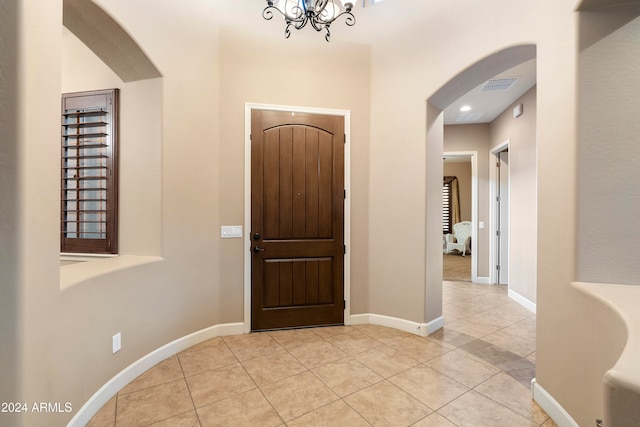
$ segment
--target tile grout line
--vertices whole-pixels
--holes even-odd
[[[262,388],[263,386],[258,385],[255,380],[247,370],[243,362],[237,360],[242,367],[245,372],[252,381],[256,387],[256,388],[260,393],[278,417],[282,423],[286,425],[284,420],[281,415],[273,405],[272,403],[265,394]],[[281,344],[271,337],[270,338],[284,350],[287,351]],[[251,360],[250,358],[246,360]],[[272,383],[268,383],[267,385]],[[235,357],[235,352],[234,355]]]
[[[501,371],[479,384],[475,387],[472,390],[484,397],[503,407],[512,412],[530,421],[530,422],[534,422],[534,420],[528,416],[522,414],[518,412],[513,409],[508,407],[501,402],[498,401],[491,397],[486,395],[480,391],[476,390],[476,388],[490,380],[496,376],[499,375],[505,372]],[[547,421],[545,420],[542,424]]]
[[[193,396],[191,392],[191,389],[187,380],[186,377],[182,363],[182,362],[179,356],[179,353],[176,353],[176,357],[181,370],[183,376],[183,380],[184,380],[187,387],[187,390],[193,406],[196,417],[197,420],[199,425],[202,426],[202,425],[199,414],[196,407],[195,402],[193,399]]]
[[[442,339],[425,337],[429,343],[440,346],[444,352],[429,358],[424,361],[411,355],[413,353],[407,353],[408,349],[403,351],[392,345],[398,341],[411,336],[385,335],[383,330],[380,334],[374,329],[367,330],[367,326],[360,328],[338,330],[334,333],[315,334],[320,342],[343,353],[338,359],[327,362],[323,361],[317,366],[308,366],[293,354],[291,350],[298,347],[287,348],[272,336],[267,334],[271,341],[277,344],[278,351],[282,350],[300,364],[304,371],[292,375],[290,374],[281,379],[259,386],[246,368],[245,362],[261,356],[254,356],[248,359],[240,361],[237,354],[232,350],[228,342],[223,337],[222,341],[228,351],[233,355],[236,362],[242,367],[243,371],[251,380],[253,384],[267,401],[282,422],[286,424],[276,409],[264,393],[263,387],[299,374],[308,372],[336,396],[336,399],[326,404],[297,416],[293,421],[309,413],[325,407],[340,400],[349,407],[370,425],[368,420],[354,408],[346,402],[346,398],[383,382],[388,382],[423,404],[421,400],[390,380],[416,367],[426,367],[436,372],[446,378],[464,387],[467,391],[434,410],[427,405],[424,405],[440,416],[449,420],[437,411],[463,396],[473,391],[513,413],[523,418],[533,421],[529,416],[524,415],[509,407],[499,401],[480,392],[478,388],[503,372],[517,382],[525,386],[522,382],[522,377],[510,375],[510,371],[526,371],[527,367],[521,368],[517,366],[517,362],[525,361],[535,368],[535,361],[529,359],[535,352],[535,348],[524,357],[504,347],[493,343],[484,339],[500,332],[507,335],[506,339],[520,340],[525,341],[529,340],[527,335],[531,335],[531,325],[523,322],[535,320],[535,315],[530,315],[502,326],[488,323],[487,325],[492,327],[499,326],[497,330],[479,337],[469,335],[455,329],[451,329],[454,337],[450,342],[445,341],[445,335],[442,335]],[[339,395],[329,384],[322,380],[314,370],[335,363],[350,359],[354,359],[381,378],[372,384],[343,396]],[[473,361],[492,367],[499,371],[474,386],[470,387],[428,365],[428,363],[451,352],[455,352],[459,355]],[[382,374],[359,361],[357,357],[365,353],[383,347],[395,351],[417,364],[387,376]],[[368,338],[374,340],[377,344],[372,347],[352,353],[340,346],[340,342],[334,343],[333,338],[343,335],[347,336],[354,331],[359,331]],[[475,341],[480,341],[488,346],[494,347],[498,356],[493,363],[481,354],[473,354],[473,348],[466,350],[462,347]],[[510,303],[507,301],[487,308],[478,312],[466,313],[461,317],[455,319],[470,321],[471,317],[484,315],[493,310],[499,312],[505,309],[515,317],[519,317],[516,311],[509,309]],[[202,425],[187,378],[179,352],[176,356],[182,373],[182,379],[185,383],[199,424]],[[494,292],[487,292],[453,301],[449,304],[463,302],[473,304],[473,300],[479,298],[489,298]],[[118,418],[118,405],[119,397],[126,396],[116,392],[115,398],[114,419],[114,426],[117,426]],[[515,356],[514,360],[501,360],[498,355],[503,352]],[[465,336],[471,340],[458,345],[449,343],[452,342],[459,342],[460,338]],[[226,365],[194,374],[193,376],[230,366]],[[521,322],[522,328],[508,332],[506,330],[513,327]],[[137,390],[140,391],[174,381],[172,380]],[[237,394],[215,401],[219,402],[241,394]],[[547,416],[540,426],[544,425],[550,418]],[[463,306],[460,311],[467,311]],[[513,363],[513,370],[508,364]],[[183,414],[178,414],[167,419],[177,416]],[[522,329],[522,334],[517,333]],[[428,414],[423,419],[432,414]],[[377,325],[369,325],[377,327]]]

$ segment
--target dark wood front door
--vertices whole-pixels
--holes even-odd
[[[278,111],[252,110],[251,146],[252,206],[251,211],[252,291],[252,330],[259,330],[337,324],[344,323],[344,300],[343,279],[344,257],[344,117]]]

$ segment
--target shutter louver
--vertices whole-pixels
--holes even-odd
[[[64,94],[62,98],[61,215],[61,252],[96,253],[117,253],[117,164],[116,159],[117,149],[117,89],[105,91]]]

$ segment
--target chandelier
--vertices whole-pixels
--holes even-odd
[[[285,33],[285,37],[289,38],[291,34],[291,27],[298,30],[303,28],[309,23],[318,32],[326,30],[325,38],[327,42],[330,41],[330,25],[341,16],[345,15],[345,23],[349,26],[355,25],[355,18],[351,11],[353,7],[353,3],[349,1],[344,4],[339,0],[267,0],[267,5],[262,14],[265,20],[272,20],[275,11],[279,12],[283,16],[286,23]]]

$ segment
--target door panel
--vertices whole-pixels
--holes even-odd
[[[309,258],[307,259],[282,259],[265,261],[263,284],[264,290],[263,308],[267,308],[323,304],[331,304],[335,301],[332,290],[333,274],[333,261],[330,257],[317,259]]]
[[[252,232],[253,243],[252,280],[252,329],[257,330],[343,323],[343,290],[344,130],[343,117],[257,110],[252,111]]]

